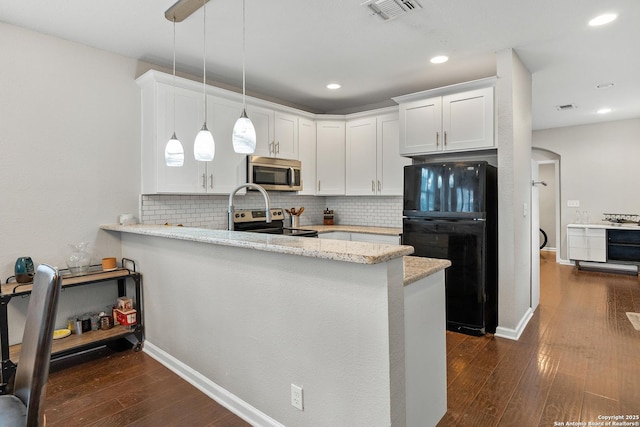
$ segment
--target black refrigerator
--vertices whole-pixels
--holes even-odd
[[[497,201],[497,168],[483,161],[414,164],[404,167],[403,229],[402,243],[414,247],[416,256],[451,260],[452,265],[445,272],[447,329],[471,335],[482,335],[486,333],[494,333],[497,325],[498,270]]]

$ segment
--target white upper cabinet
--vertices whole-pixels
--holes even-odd
[[[403,195],[403,169],[405,165],[410,164],[410,160],[399,155],[399,121],[397,113],[355,119],[347,122],[346,139],[346,195]]]
[[[256,148],[255,155],[285,158],[290,159],[298,159],[298,117],[295,115],[281,112],[254,105],[247,105],[247,114],[253,123],[256,130]]]
[[[406,103],[400,105],[399,113],[401,122],[400,139],[400,154],[418,154],[426,152],[434,152],[440,149],[440,140],[442,132],[442,97],[433,98]]]
[[[399,154],[400,135],[399,128],[399,115],[396,113],[377,116],[377,137],[379,142],[377,149],[377,175],[380,185],[377,189],[379,195],[387,196],[392,195],[401,197],[404,193],[404,166],[411,164],[411,159],[404,157]]]
[[[494,91],[493,86],[436,96],[427,95],[453,89],[445,88],[394,98],[399,103],[400,125],[400,154],[408,156],[442,152],[464,151],[490,148],[494,147]],[[463,85],[455,85],[458,90],[462,87],[468,86],[487,85],[486,80]]]
[[[207,95],[208,108],[207,127],[213,134],[216,147],[215,159],[210,162],[199,162],[194,159],[193,148],[194,140],[204,121],[204,99],[195,82],[183,82],[184,86],[196,85],[192,87],[173,86],[171,76],[156,72],[149,72],[139,78],[138,82],[142,89],[142,194],[170,193],[175,194],[227,194],[246,179],[246,166],[245,155],[236,154],[232,148],[231,133],[235,122],[242,112],[242,104],[213,96]],[[165,165],[164,154],[165,145],[174,131],[174,92],[175,94],[175,132],[184,149],[184,165],[180,167],[170,167]]]
[[[317,176],[316,195],[345,195],[345,122],[336,120],[317,121],[317,157],[316,161],[317,169]]]
[[[275,156],[288,159],[299,159],[299,138],[298,117],[294,115],[275,111],[274,114],[274,146]]]
[[[480,148],[494,147],[494,100],[493,87],[444,96],[442,104],[443,111],[442,118],[444,137],[443,149],[450,151],[459,151]]]
[[[255,155],[264,156],[271,156],[274,136],[274,127],[273,110],[251,105],[247,105],[246,111],[248,116],[253,124],[256,132],[256,149],[254,153]]]
[[[346,195],[375,195],[377,191],[377,126],[376,117],[369,117],[348,121],[346,125]]]
[[[303,189],[297,193],[303,195],[316,195],[316,169],[317,133],[315,121],[303,118],[299,118],[298,125],[298,142],[299,158],[302,168],[302,183]]]
[[[210,162],[197,162],[206,164],[207,170],[203,172],[207,175],[206,193],[229,194],[240,184],[246,182],[246,155],[235,153],[232,141],[232,135],[233,127],[243,111],[241,103],[218,98],[210,95],[208,101],[209,116],[208,121],[208,127],[214,137],[216,149],[214,160]]]

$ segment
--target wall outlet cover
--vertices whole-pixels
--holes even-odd
[[[573,207],[577,208],[580,207],[580,201],[578,200],[567,200],[567,207]]]
[[[294,384],[291,384],[291,405],[302,411],[304,410],[303,399],[303,388]]]

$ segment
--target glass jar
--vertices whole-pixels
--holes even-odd
[[[88,242],[80,242],[82,243],[69,244],[72,250],[71,254],[68,257],[66,263],[69,270],[73,275],[83,274],[87,273],[90,265],[90,255],[88,251]]]

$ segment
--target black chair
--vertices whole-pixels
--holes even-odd
[[[41,406],[45,397],[45,388],[48,378],[52,340],[59,296],[62,280],[56,269],[42,263],[38,268],[34,277],[33,288],[30,298],[19,360],[15,376],[14,393],[10,395],[0,395],[0,427],[10,427],[25,426],[33,427],[45,425]]]

